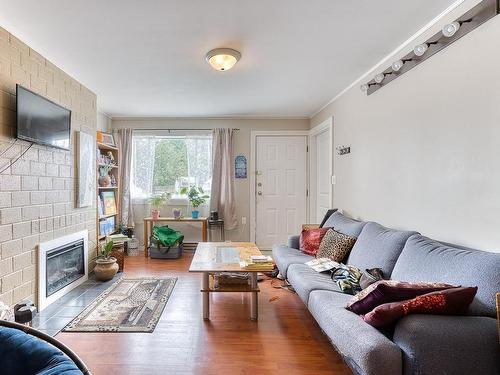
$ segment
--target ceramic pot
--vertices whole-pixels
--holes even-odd
[[[105,175],[107,176],[100,176],[98,180],[99,186],[102,187],[106,187],[110,186],[111,182],[111,179],[109,175]]]
[[[197,210],[193,210],[192,213],[192,217],[193,219],[197,219],[199,216],[199,211]]]
[[[152,219],[155,220],[159,219],[160,215],[160,210],[158,209],[152,209],[151,212]]]
[[[182,210],[180,209],[173,209],[172,211],[174,219],[180,219],[182,216]]]
[[[103,259],[101,258],[96,260],[96,266],[94,267],[94,271],[96,280],[101,281],[106,281],[110,280],[115,276],[118,271],[119,267],[117,263],[115,258],[112,257],[108,259]]]

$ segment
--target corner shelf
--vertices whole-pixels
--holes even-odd
[[[97,213],[96,218],[96,233],[97,242],[99,243],[105,239],[107,235],[119,233],[120,224],[118,220],[121,211],[120,202],[120,190],[119,186],[121,179],[120,170],[117,165],[111,165],[109,164],[96,162],[96,172],[97,170],[96,179],[96,202],[97,200],[96,209]],[[115,197],[116,213],[108,215],[99,215],[99,210],[98,206],[99,202],[99,197],[102,192],[114,192]],[[115,177],[117,186],[100,187],[98,182],[99,178],[99,168],[106,166],[111,166],[109,174]],[[111,152],[114,159],[117,163],[120,159],[120,151],[118,147],[102,143],[103,142],[96,142],[96,155],[104,155]],[[115,217],[115,226],[113,231],[107,234],[100,234],[100,223],[111,217]]]

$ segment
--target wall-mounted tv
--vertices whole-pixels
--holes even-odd
[[[16,85],[17,103],[17,138],[37,143],[67,150],[70,149],[71,119],[71,111],[29,90],[20,85]]]

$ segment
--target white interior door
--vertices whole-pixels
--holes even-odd
[[[333,144],[331,123],[318,125],[318,129],[312,129],[311,132],[310,181],[310,187],[311,191],[310,198],[310,223],[320,223],[324,217],[328,209],[332,208],[333,200],[333,188],[332,184],[333,166],[332,148]]]
[[[288,236],[299,233],[302,225],[306,221],[307,194],[307,136],[258,136],[256,140],[256,208],[256,219],[255,224],[257,245],[262,249],[270,249],[273,244],[286,243]]]

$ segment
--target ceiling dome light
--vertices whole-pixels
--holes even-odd
[[[384,80],[385,76],[383,73],[381,73],[377,74],[374,78],[375,82],[379,84]]]
[[[403,67],[404,63],[402,60],[398,60],[394,62],[393,62],[391,66],[392,70],[395,72],[397,72]]]
[[[366,92],[367,92],[369,88],[368,84],[362,84],[360,87],[361,91]]]
[[[230,69],[238,62],[241,57],[241,53],[233,49],[227,48],[218,48],[208,52],[206,56],[206,61],[216,70],[221,71],[225,71]]]
[[[444,26],[442,30],[442,34],[446,37],[451,37],[456,34],[460,27],[460,23],[458,21],[454,21],[456,22],[453,22]]]
[[[423,56],[428,49],[428,44],[426,43],[418,45],[414,48],[414,54],[417,56]]]

